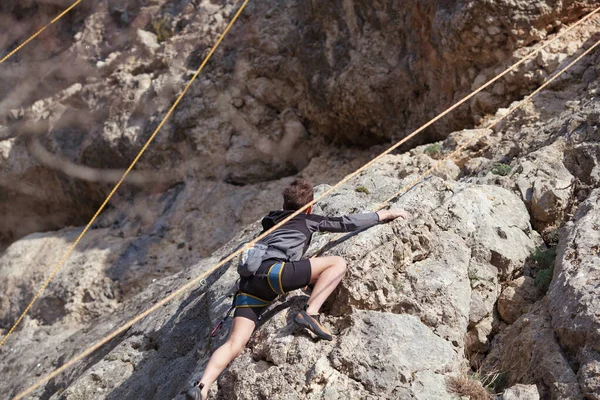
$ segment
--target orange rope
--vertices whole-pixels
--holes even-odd
[[[41,378],[33,385],[16,395],[15,399],[21,399],[31,393],[46,382],[52,379],[84,358],[88,356],[119,335],[123,333],[136,323],[163,306],[181,294],[192,288],[202,281],[210,274],[220,267],[226,264],[243,251],[245,247],[251,246],[308,208],[356,175],[390,152],[392,150],[388,150],[339,182],[320,196],[292,214],[282,221],[250,242],[245,246],[237,250],[203,273],[185,284],[175,291],[155,304],[133,318],[86,349],[57,369]],[[600,41],[598,42],[563,69],[533,93],[526,98],[524,102],[514,107],[503,117],[494,123],[496,124],[507,117],[510,113],[517,109],[552,82],[560,75],[570,68],[599,45]],[[451,154],[453,155],[465,147],[477,137],[474,137]],[[403,140],[394,145],[391,149],[397,148]],[[237,17],[247,2],[246,1],[236,16]],[[428,173],[434,170],[437,166],[427,171]],[[459,105],[454,105],[452,109],[456,108]],[[463,100],[457,104],[465,103]],[[385,201],[390,201],[395,196]],[[594,12],[598,12],[599,8]]]
[[[482,132],[470,139],[451,153],[448,157],[438,161],[435,166],[432,167],[409,184],[379,205],[377,209],[384,207],[395,198],[408,190],[426,176],[438,168],[442,163],[455,157],[461,151],[475,141],[478,140],[486,134],[485,130],[489,130],[496,126],[516,110],[520,108],[545,88],[557,79],[561,75],[600,45],[600,40],[591,47],[546,82],[535,91],[529,95],[520,103],[510,108],[508,112],[498,119],[486,126]]]

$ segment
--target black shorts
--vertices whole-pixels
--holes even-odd
[[[263,261],[256,274],[248,278],[242,277],[240,281],[239,291],[250,294],[264,300],[271,301],[276,299],[278,295],[271,288],[268,281],[267,274],[271,266],[281,261],[271,259]],[[311,267],[309,258],[293,262],[285,262],[281,278],[281,282],[285,293],[305,287],[310,283],[311,275]],[[239,308],[235,309],[234,317],[244,317],[257,322],[260,315],[267,307],[257,307],[253,308]]]

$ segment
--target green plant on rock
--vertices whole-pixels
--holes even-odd
[[[157,35],[157,39],[159,43],[169,40],[174,34],[173,30],[172,30],[170,22],[167,18],[163,17],[159,17],[150,23],[150,30]]]
[[[554,268],[550,268],[544,269],[538,271],[535,280],[535,284],[538,289],[544,294],[546,294],[548,290],[553,278]]]
[[[505,176],[506,176],[511,172],[512,168],[509,164],[498,163],[492,168],[491,172],[496,175]]]
[[[483,383],[488,392],[495,394],[503,392],[508,386],[508,376],[506,372],[495,372],[488,375],[483,381]]]
[[[427,154],[431,156],[436,156],[440,154],[441,152],[441,144],[437,143],[436,143],[428,146],[424,151]]]
[[[394,287],[397,294],[401,294],[404,290],[404,282],[401,280],[395,280],[393,284]]]
[[[535,279],[535,286],[544,294],[547,292],[552,281],[556,256],[556,249],[552,247],[550,248],[536,248],[533,252],[531,256],[532,259],[536,264],[537,273]]]
[[[556,256],[556,252],[555,248],[551,247],[552,248],[547,248],[539,247],[534,250],[531,256],[533,261],[534,261],[539,269],[546,269],[553,268],[555,262]]]
[[[359,186],[355,188],[355,191],[360,193],[364,193],[368,195],[370,194],[370,193],[369,189],[364,186]]]

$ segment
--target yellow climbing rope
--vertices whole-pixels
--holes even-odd
[[[69,7],[42,28],[35,33],[31,36],[24,42],[16,48],[3,58],[0,60],[0,64],[4,63],[7,60],[15,54],[30,42],[33,40],[53,24],[55,23],[79,4],[84,0],[77,0]]]
[[[106,206],[114,194],[121,185],[148,147],[175,109],[212,56],[239,16],[247,4],[249,0],[245,0],[240,8],[225,30],[195,73],[179,96],[145,144],[101,205],[84,229],[41,287],[6,335],[0,342],[0,347],[3,345],[48,285],[85,234]]]

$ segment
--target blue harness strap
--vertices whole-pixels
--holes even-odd
[[[271,301],[264,300],[252,295],[240,292],[235,296],[233,308],[246,308],[261,307],[265,307],[269,305]]]
[[[220,330],[224,323],[229,317],[234,309],[241,308],[254,308],[265,307],[271,304],[273,302],[265,300],[253,295],[246,293],[240,291],[235,295],[232,306],[226,314],[224,319],[212,330],[211,336],[216,336],[218,330]],[[279,295],[283,295],[285,294],[282,283],[282,275],[285,262],[281,262],[272,265],[269,270],[267,276],[269,285],[274,292]]]
[[[272,290],[279,295],[284,295],[285,293],[283,289],[282,280],[282,275],[285,262],[281,262],[272,265],[269,270],[268,275],[268,282]]]
[[[265,307],[269,305],[273,301],[264,300],[252,295],[242,292],[237,292],[234,298],[231,308],[227,312],[225,316],[217,325],[211,332],[211,336],[215,337],[218,331],[222,328],[223,324],[230,316],[233,311],[238,308],[248,308]]]

